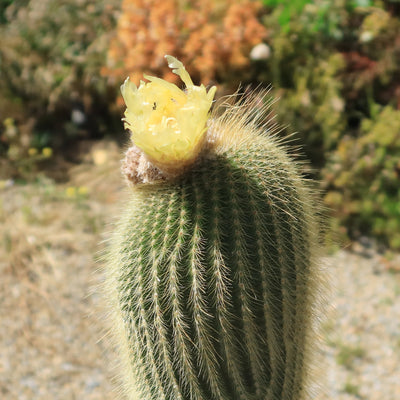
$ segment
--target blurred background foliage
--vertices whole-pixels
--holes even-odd
[[[239,0],[113,0],[102,2],[91,0],[0,0],[0,179],[23,177],[27,179],[37,165],[55,157],[72,157],[79,141],[107,137],[119,138],[122,132],[122,105],[118,87],[128,75],[137,83],[144,72],[175,81],[164,60],[164,54],[171,54],[183,61],[197,83],[219,84],[219,95],[233,92],[239,83],[255,87],[272,85],[271,95],[280,99],[273,108],[277,119],[284,127],[284,135],[295,131],[295,143],[301,145],[321,184],[325,203],[331,210],[331,225],[336,233],[351,239],[370,234],[392,249],[400,249],[400,1],[390,0]]]
[[[156,75],[177,83],[180,79],[167,67],[163,54],[172,54],[182,61],[190,72],[194,80],[209,83],[214,82],[236,86],[245,78],[250,66],[249,54],[252,48],[266,37],[266,29],[258,17],[262,7],[261,3],[248,0],[199,0],[195,1],[169,0],[122,0],[122,13],[118,21],[116,35],[111,42],[108,54],[108,65],[103,71],[107,76],[116,77],[119,82],[121,77],[129,75],[132,81],[138,84],[143,75],[143,70],[150,70]]]
[[[92,0],[25,0],[7,1],[1,0],[0,31],[0,106],[3,129],[1,137],[0,152],[12,160],[18,161],[29,155],[29,148],[42,149],[46,147],[57,149],[63,149],[75,140],[86,136],[99,137],[109,131],[111,105],[115,98],[115,90],[109,87],[99,74],[99,70],[104,64],[107,52],[108,38],[115,26],[116,11],[119,6],[119,1],[100,2]]]

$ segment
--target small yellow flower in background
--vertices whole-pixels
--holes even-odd
[[[35,148],[29,148],[28,150],[28,154],[29,156],[33,156],[37,154],[38,152],[39,151]]]
[[[53,150],[51,148],[47,147],[46,147],[42,149],[42,155],[46,158],[50,158],[53,154]]]
[[[75,199],[80,200],[78,199],[86,198],[89,193],[89,189],[85,186],[76,187],[70,186],[65,189],[65,196],[71,199]]]
[[[13,118],[7,117],[3,122],[3,124],[5,128],[5,136],[10,140],[11,138],[11,140],[16,138],[18,134],[18,129]]]
[[[14,126],[15,122],[13,118],[10,117],[6,118],[3,122],[3,123],[5,127],[9,127]]]
[[[82,187],[79,187],[77,191],[80,196],[87,196],[89,192],[88,188],[84,186],[80,186]]]
[[[150,82],[145,84],[142,80],[138,87],[127,78],[121,87],[121,91],[127,107],[124,115],[125,127],[131,131],[134,144],[144,152],[150,161],[163,170],[167,171],[176,169],[189,164],[194,160],[200,151],[205,140],[206,126],[210,108],[217,88],[213,86],[207,93],[205,85],[195,86],[182,63],[175,58],[167,55],[168,64],[172,71],[180,77],[186,86],[186,91],[181,90],[177,86],[162,79],[145,75]]]
[[[67,197],[71,198],[75,198],[77,193],[77,191],[75,187],[68,187],[65,192]]]

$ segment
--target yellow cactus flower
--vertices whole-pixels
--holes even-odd
[[[162,79],[145,75],[149,83],[140,82],[139,88],[127,78],[121,87],[121,91],[127,107],[124,115],[125,127],[131,131],[131,137],[134,144],[144,152],[149,160],[163,171],[171,172],[179,170],[193,162],[199,153],[205,140],[206,126],[210,108],[217,88],[213,87],[207,92],[204,85],[195,86],[183,64],[175,58],[169,55],[165,56],[172,71],[180,77],[186,86],[186,91],[181,90],[177,86]]]

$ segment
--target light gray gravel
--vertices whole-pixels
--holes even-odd
[[[350,251],[340,251],[328,259],[328,265],[333,274],[331,278],[333,289],[330,297],[333,308],[326,321],[323,328],[325,343],[322,356],[327,378],[325,399],[346,400],[400,400],[400,255],[393,255],[388,257],[380,256],[369,241],[364,240],[366,245],[355,244]]]
[[[100,280],[99,265],[94,263],[93,256],[99,249],[101,227],[106,226],[105,215],[116,215],[115,202],[117,190],[109,190],[117,179],[112,175],[108,180],[102,175],[89,189],[89,198],[71,198],[65,194],[67,187],[44,182],[38,187],[33,185],[10,188],[0,194],[0,312],[2,320],[0,327],[0,400],[40,400],[44,399],[65,400],[116,400],[117,396],[113,388],[113,364],[116,357],[102,339],[104,321],[100,319],[99,294],[90,289]],[[324,318],[322,336],[325,344],[322,349],[320,369],[326,377],[323,395],[314,398],[318,400],[400,400],[400,255],[381,256],[370,241],[363,239],[361,244],[354,244],[347,251],[342,250],[327,258],[325,267],[330,276],[329,286],[333,288],[329,299],[333,309]],[[91,180],[81,172],[74,184],[78,188]]]

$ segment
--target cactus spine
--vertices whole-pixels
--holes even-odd
[[[311,196],[296,167],[275,139],[258,128],[253,108],[257,105],[253,97],[241,106],[230,106],[222,116],[210,119],[204,148],[189,169],[186,165],[182,173],[149,182],[134,185],[111,245],[108,286],[120,335],[120,349],[126,360],[126,387],[131,399],[152,400],[300,400],[306,398],[306,379],[308,370],[309,336],[316,278],[314,255],[315,238],[313,224]]]

